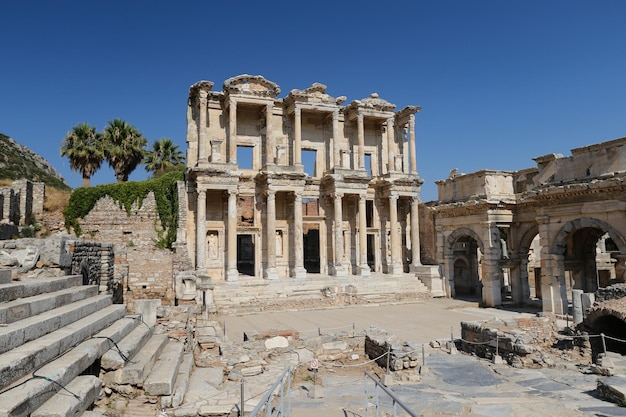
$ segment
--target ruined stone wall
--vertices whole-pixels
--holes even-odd
[[[173,279],[174,271],[175,254],[166,249],[129,247],[125,249],[120,248],[119,253],[116,254],[116,265],[122,273],[126,271],[124,294],[124,303],[128,305],[129,311],[134,311],[134,301],[140,299],[160,299],[162,305],[174,305],[175,296]]]
[[[557,328],[554,316],[549,316],[523,317],[505,321],[493,320],[487,323],[483,322],[461,322],[461,346],[464,351],[476,354],[481,357],[494,357],[497,348],[498,355],[503,357],[512,356],[524,356],[536,351],[538,347],[552,345]],[[509,363],[513,360],[508,357]]]
[[[14,181],[10,187],[0,187],[0,222],[7,222],[12,223],[17,226],[25,225],[43,217],[43,205],[45,194],[45,183],[35,183],[25,179]]]
[[[81,238],[86,240],[110,242],[127,246],[144,247],[153,247],[159,236],[157,231],[162,229],[158,214],[154,194],[150,192],[140,206],[136,201],[131,208],[130,214],[109,196],[101,198],[87,216],[79,221],[83,232]]]
[[[69,249],[69,253],[71,254],[70,273],[83,276],[83,284],[95,285],[99,285],[99,292],[116,294],[119,289],[120,282],[114,278],[114,249],[112,244],[108,243],[101,243],[78,241],[68,241]]]
[[[616,284],[605,288],[599,288],[596,292],[595,297],[595,301],[599,303],[605,301],[618,299],[626,297],[626,284],[620,284]]]

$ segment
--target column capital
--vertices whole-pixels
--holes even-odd
[[[295,191],[293,192],[294,196],[294,198],[297,202],[298,200],[300,201],[302,200],[302,196],[303,197],[301,192],[297,192]]]
[[[339,109],[335,109],[332,113],[332,118],[333,122],[334,122],[338,121],[339,117]]]
[[[389,195],[389,199],[392,200],[397,201],[399,199],[399,195],[396,193],[392,193]]]
[[[299,106],[295,106],[294,111],[294,115],[298,117],[302,116],[301,115],[301,108]]]
[[[357,115],[357,121],[360,123],[362,123],[364,119],[364,115],[363,114],[359,112]]]
[[[417,196],[412,196],[411,199],[411,203],[412,205],[419,204],[420,202],[420,198]]]
[[[238,190],[234,189],[228,189],[227,192],[230,198],[230,196],[237,196],[238,192]]]
[[[344,193],[342,192],[334,192],[332,195],[333,198],[336,199],[340,199],[344,197]]]
[[[265,192],[265,196],[269,199],[275,199],[276,195],[276,191],[274,190],[266,190]]]

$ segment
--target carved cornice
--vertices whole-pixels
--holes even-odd
[[[280,87],[275,83],[266,79],[260,75],[255,76],[246,74],[244,74],[227,79],[223,85],[223,92],[230,94],[237,94],[261,97],[267,97],[274,98],[280,94]]]
[[[200,92],[206,92],[208,96],[208,92],[213,88],[214,84],[213,82],[204,80],[202,80],[195,83],[190,87],[189,92],[189,96],[190,98],[194,98],[198,96]]]
[[[379,97],[377,93],[372,93],[370,97],[359,100],[355,100],[351,102],[349,106],[347,106],[346,110],[356,111],[360,109],[369,109],[382,112],[391,112],[395,109],[396,105],[389,102]]]

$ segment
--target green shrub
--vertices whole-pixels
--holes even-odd
[[[159,239],[155,244],[161,248],[170,248],[176,237],[178,217],[178,197],[176,183],[184,179],[184,173],[176,171],[164,175],[158,178],[140,182],[127,182],[83,188],[79,188],[73,191],[68,204],[64,211],[65,225],[68,232],[73,229],[77,236],[81,235],[82,231],[78,220],[85,217],[94,207],[97,201],[103,197],[108,195],[115,201],[130,215],[132,206],[137,201],[139,209],[150,191],[154,192],[158,213],[164,233],[158,233]]]

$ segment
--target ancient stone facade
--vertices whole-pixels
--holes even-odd
[[[18,230],[17,227],[26,225],[35,221],[43,217],[43,207],[45,191],[45,183],[34,182],[24,179],[14,181],[10,187],[0,187],[0,239],[9,239],[17,235]]]
[[[519,303],[529,302],[531,297],[541,299],[544,311],[567,313],[569,290],[573,288],[589,292],[616,282],[624,282],[626,269],[626,138],[573,149],[569,157],[551,154],[535,158],[536,167],[514,172],[485,170],[469,174],[458,174],[455,169],[447,180],[437,181],[440,201],[424,204],[423,231],[432,237],[423,241],[427,253],[434,253],[444,277],[445,289],[448,296],[477,294],[487,306],[498,306],[507,298]]]
[[[201,81],[190,87],[187,114],[188,171],[187,188],[189,208],[185,230],[187,246],[196,270],[211,277],[215,281],[236,281],[241,274],[270,280],[289,277],[301,279],[310,274],[323,274],[338,277],[350,275],[370,276],[373,272],[394,275],[419,272],[421,266],[418,221],[419,192],[422,181],[416,169],[415,115],[421,108],[412,105],[395,112],[395,105],[375,95],[344,105],[345,97],[335,98],[326,93],[326,86],[317,83],[303,90],[293,90],[281,99],[279,86],[261,76],[241,75],[225,80],[222,91],[212,91],[213,82]]]

